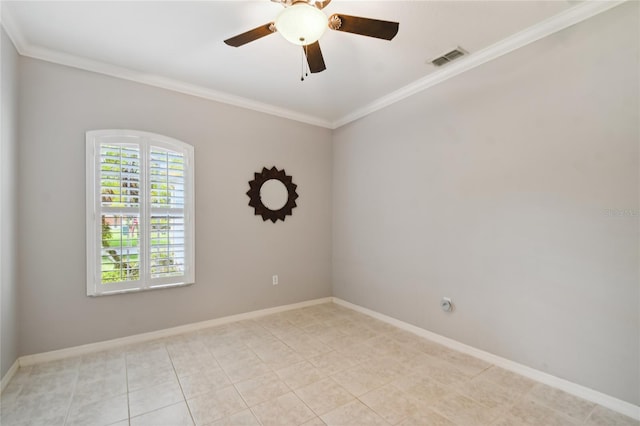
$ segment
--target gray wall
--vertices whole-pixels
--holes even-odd
[[[2,375],[18,355],[36,353],[331,295],[339,297],[636,404],[640,403],[639,389],[638,194],[638,3],[631,2],[414,96],[334,132],[246,110],[28,58],[18,58],[2,33],[2,217]],[[131,128],[164,134],[194,144],[196,152],[197,283],[191,287],[95,298],[85,297],[84,172],[84,131],[102,128]],[[284,223],[265,223],[250,210],[245,193],[255,170],[272,165],[285,168],[299,186],[299,206]],[[440,296],[452,296],[458,310],[448,316],[437,308]],[[15,210],[6,208],[18,194],[19,222]],[[16,60],[20,69],[19,100],[16,94]],[[280,274],[280,286],[271,286],[271,274]],[[18,301],[16,278],[21,278]]]
[[[0,211],[0,343],[0,377],[4,377],[5,374],[18,357],[18,339],[17,298],[18,286],[16,260],[17,196],[16,185],[18,134],[17,135],[18,119],[17,114],[18,106],[17,77],[18,55],[12,43],[0,25],[1,79],[0,97],[1,101],[0,136],[0,203],[2,207]]]
[[[20,225],[19,269],[21,289],[19,305],[21,355],[53,350],[331,295],[331,176],[332,144],[329,130],[110,77],[28,58],[20,58],[20,136],[19,157]],[[85,269],[85,131],[104,128],[127,128],[159,133],[190,143],[195,147],[196,169],[196,284],[189,287],[93,298],[86,296]],[[284,223],[263,222],[248,205],[247,191],[254,172],[273,165],[285,169],[298,186],[298,206]],[[270,281],[273,274],[279,274],[280,284],[274,287]]]
[[[638,248],[639,234],[639,63],[638,2],[629,2],[334,131],[333,295],[465,343],[636,404],[640,403],[639,362],[640,356]],[[439,299],[449,295],[458,309],[450,315],[439,310]],[[608,216],[609,209],[618,209],[622,216]]]

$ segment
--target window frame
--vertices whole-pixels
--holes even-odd
[[[162,135],[142,131],[122,129],[107,129],[86,131],[86,238],[87,296],[99,296],[190,285],[195,282],[195,226],[194,148],[185,142]],[[139,215],[139,261],[139,279],[102,284],[102,214],[114,214],[115,208],[102,206],[101,181],[101,153],[100,148],[102,144],[135,145],[139,148],[140,178],[138,187],[139,207],[124,207],[119,210]],[[151,182],[150,178],[151,152],[152,147],[168,150],[182,154],[184,159],[184,206],[181,210],[184,216],[184,274],[177,276],[151,278],[151,216],[154,209],[160,209],[151,205]],[[107,140],[117,138],[121,141],[111,142]]]

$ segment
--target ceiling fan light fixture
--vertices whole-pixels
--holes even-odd
[[[304,1],[300,1],[284,9],[278,16],[275,21],[275,26],[277,30],[285,39],[294,44],[299,45],[308,45],[314,43],[323,35],[327,28],[328,19],[325,13]]]

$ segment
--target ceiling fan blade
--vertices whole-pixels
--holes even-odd
[[[325,70],[326,68],[321,50],[318,41],[309,45],[303,46],[304,51],[306,55],[309,67],[310,73],[318,73]]]
[[[331,1],[332,0],[323,0],[319,1],[315,1],[315,5],[318,9],[322,9],[326,7]]]
[[[366,18],[340,14],[334,14],[329,19],[329,28],[339,31],[347,32],[366,36],[389,40],[393,39],[397,33],[399,28],[399,23],[395,22]]]
[[[276,31],[273,22],[266,24],[225,40],[223,42],[230,46],[238,47],[261,38],[268,35],[273,33]]]

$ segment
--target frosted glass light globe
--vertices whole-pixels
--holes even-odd
[[[294,44],[301,45],[308,45],[317,41],[324,33],[327,27],[328,19],[324,12],[304,2],[300,2],[284,9],[278,16],[275,21],[275,26],[277,30],[285,39]]]

